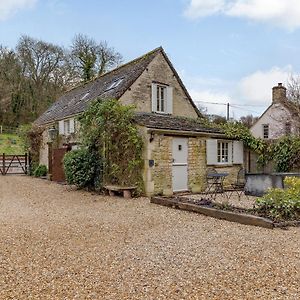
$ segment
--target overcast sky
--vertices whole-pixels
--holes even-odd
[[[105,40],[123,55],[125,62],[162,45],[182,78],[190,93],[195,101],[223,103],[229,102],[234,106],[231,110],[231,116],[237,117],[248,114],[258,115],[271,103],[271,88],[279,82],[285,83],[290,75],[300,73],[300,0],[295,0],[108,0],[0,0],[0,43],[13,48],[22,33],[67,47],[76,33],[86,34],[98,40]],[[225,105],[201,103],[208,108],[208,113],[217,113],[225,115]]]

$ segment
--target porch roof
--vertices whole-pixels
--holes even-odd
[[[183,131],[197,132],[212,133],[222,134],[224,133],[221,129],[217,128],[211,128],[204,125],[201,119],[196,119],[184,117],[153,113],[136,113],[134,119],[137,124],[148,128],[168,130]]]

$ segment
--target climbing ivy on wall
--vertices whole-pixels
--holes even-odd
[[[281,172],[287,172],[293,169],[299,169],[300,167],[300,137],[298,136],[285,136],[277,140],[272,146],[272,156],[276,164],[276,171]]]
[[[137,193],[142,192],[143,183],[142,178],[143,161],[142,157],[143,147],[143,140],[139,133],[138,129],[133,122],[134,111],[132,106],[123,106],[118,101],[113,99],[109,100],[98,99],[83,113],[79,119],[80,125],[80,138],[83,145],[92,150],[97,152],[99,156],[103,159],[103,180],[104,184],[113,184],[126,186],[131,185],[137,186]]]
[[[229,122],[222,126],[225,133],[228,138],[232,138],[241,140],[247,148],[248,148],[254,151],[259,154],[263,153],[266,147],[266,143],[262,139],[254,137],[248,128],[241,123],[235,122],[237,123],[233,123]]]
[[[300,136],[285,136],[277,140],[270,141],[266,141],[260,138],[255,138],[251,133],[249,129],[240,123],[236,122],[237,123],[227,123],[224,125],[222,127],[227,137],[237,139],[243,141],[244,145],[251,150],[258,154],[258,163],[262,166],[266,165],[268,162],[273,161],[275,165],[275,170],[278,172],[288,172],[294,169],[300,168]]]
[[[24,150],[29,152],[31,159],[30,172],[36,168],[39,164],[40,148],[41,148],[42,140],[42,134],[45,129],[44,127],[40,127],[32,125],[24,125],[19,127],[18,133],[24,145]]]

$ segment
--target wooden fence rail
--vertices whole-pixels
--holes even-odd
[[[4,152],[0,160],[0,173],[1,175],[12,174],[27,174],[28,170],[28,162],[29,162],[27,153],[23,155],[6,155]]]
[[[0,134],[16,134],[18,130],[18,127],[12,127],[8,126],[0,125]]]

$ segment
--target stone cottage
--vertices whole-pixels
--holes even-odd
[[[42,145],[40,151],[40,163],[48,166],[54,180],[63,180],[61,161],[66,148],[73,149],[77,147],[76,132],[78,126],[75,118],[88,107],[89,103],[97,98],[116,98],[124,105],[135,105],[136,114],[134,120],[139,128],[145,143],[143,176],[146,195],[161,194],[169,195],[175,192],[184,191],[199,192],[205,188],[207,168],[212,167],[220,171],[228,172],[227,183],[236,179],[238,170],[243,166],[243,144],[238,141],[228,140],[220,130],[204,127],[199,120],[201,115],[175,69],[162,48],[160,47],[89,82],[67,92],[62,96],[44,113],[34,122],[44,128]],[[59,135],[59,143],[54,146],[49,138],[49,132],[56,127]]]
[[[299,118],[300,108],[297,108],[297,106],[287,99],[287,95],[286,90],[282,83],[278,83],[278,85],[273,87],[272,92],[272,101],[270,105],[264,112],[250,129],[253,135],[258,138],[259,137],[266,140],[271,139],[276,139],[284,135],[294,134],[298,133],[299,127]]]
[[[275,140],[285,135],[299,134],[300,124],[300,120],[299,116],[300,112],[300,107],[293,103],[287,99],[287,90],[282,83],[278,83],[278,85],[272,88],[272,102],[250,129],[251,133],[257,138],[260,138],[266,140]],[[262,170],[258,167],[257,162],[257,154],[249,152],[245,155],[249,157],[248,158],[247,169],[251,172],[263,171],[264,172],[273,172],[274,170],[273,163],[271,162]]]

